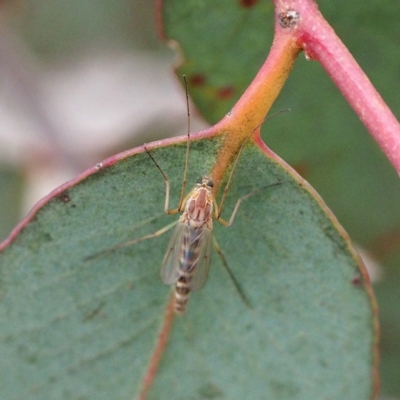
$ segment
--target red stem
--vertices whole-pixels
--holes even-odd
[[[158,337],[154,352],[151,358],[149,365],[142,381],[142,387],[137,400],[146,400],[148,392],[151,387],[154,380],[163,354],[165,350],[170,330],[171,330],[172,324],[174,317],[174,296],[171,296],[170,300],[167,305],[165,314],[164,323]]]
[[[352,107],[400,175],[400,124],[350,53],[320,13],[314,0],[274,0],[277,19],[277,33],[293,35],[298,45],[302,47],[308,58],[318,60]],[[292,27],[282,27],[281,18],[289,11],[294,11],[298,19]]]

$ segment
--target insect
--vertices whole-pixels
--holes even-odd
[[[191,291],[197,291],[203,288],[206,282],[210,266],[213,237],[213,217],[226,227],[231,225],[241,202],[255,193],[255,191],[239,199],[228,222],[220,217],[222,207],[218,207],[216,200],[213,194],[213,182],[208,176],[203,176],[198,180],[196,185],[184,199],[184,193],[188,163],[186,163],[182,187],[181,198],[178,208],[170,210],[168,207],[169,203],[169,180],[151,154],[145,149],[165,179],[166,189],[165,211],[169,214],[173,214],[184,211],[177,222],[161,266],[161,277],[164,283],[168,285],[175,284],[175,299],[174,308],[177,315],[185,312],[189,296]],[[227,264],[225,259],[215,240],[214,244],[222,259],[224,265],[233,281],[235,286],[245,303],[249,304],[247,299]],[[220,203],[223,206],[234,168],[233,168]],[[157,236],[165,232],[171,225],[167,227],[147,237]]]
[[[161,276],[164,283],[168,285],[175,284],[175,302],[174,307],[176,313],[181,314],[185,311],[190,292],[202,289],[206,282],[210,264],[212,245],[213,212],[214,198],[212,192],[213,182],[207,177],[202,177],[189,194],[185,203],[184,211],[180,218],[172,236],[162,263]]]
[[[243,301],[248,305],[250,304],[234,275],[231,271],[226,260],[213,235],[213,218],[226,227],[231,226],[242,201],[269,187],[281,184],[281,182],[277,182],[253,191],[238,199],[229,220],[222,219],[221,215],[230,184],[239,159],[244,147],[248,140],[257,128],[253,130],[240,148],[232,167],[219,204],[217,202],[213,193],[214,184],[210,177],[202,176],[197,182],[196,186],[185,196],[185,192],[189,161],[190,135],[190,118],[188,94],[186,88],[186,94],[188,118],[188,127],[185,164],[180,199],[178,207],[174,209],[169,209],[170,180],[145,145],[145,150],[163,177],[166,186],[165,211],[168,214],[182,213],[178,221],[175,221],[154,233],[118,245],[95,256],[120,248],[132,245],[144,240],[160,236],[175,225],[176,226],[169,243],[161,267],[161,278],[166,285],[175,285],[174,292],[174,309],[177,314],[183,314],[186,309],[190,293],[202,289],[206,282],[209,271],[213,244],[224,266]]]
[[[188,164],[186,160],[181,196],[178,208],[169,210],[169,179],[146,148],[148,154],[165,179],[166,188],[165,213],[174,214],[183,211],[176,225],[165,254],[161,268],[161,276],[164,283],[168,285],[175,284],[175,312],[182,315],[185,311],[189,297],[191,291],[197,291],[203,288],[206,282],[210,266],[213,241],[216,249],[221,258],[223,264],[244,302],[249,306],[249,302],[229,267],[218,245],[213,237],[213,218],[228,228],[233,222],[236,214],[242,201],[264,189],[282,183],[278,182],[256,190],[238,199],[228,222],[221,218],[221,214],[230,183],[239,158],[245,144],[245,142],[240,149],[231,171],[220,202],[218,205],[213,193],[214,182],[207,176],[203,176],[198,180],[196,185],[184,199],[184,193]],[[170,228],[172,224],[159,231],[142,239],[158,236]]]
[[[248,137],[242,145],[236,157],[229,176],[219,206],[213,194],[213,181],[207,176],[201,177],[194,188],[184,197],[188,167],[188,160],[190,140],[190,126],[188,122],[186,158],[179,206],[175,209],[169,210],[169,198],[170,186],[168,177],[145,146],[145,150],[165,180],[166,186],[165,213],[170,214],[175,214],[184,210],[177,223],[164,257],[161,268],[161,278],[166,285],[175,285],[175,299],[174,308],[177,315],[185,312],[189,296],[191,291],[197,291],[203,288],[206,282],[210,266],[213,241],[216,249],[221,258],[223,264],[244,302],[248,305],[250,304],[236,279],[231,271],[221,250],[213,237],[213,218],[226,227],[230,226],[233,222],[240,205],[247,198],[268,187],[280,184],[280,182],[255,190],[238,199],[228,222],[220,217],[229,187],[240,156],[247,141],[255,130]],[[160,235],[174,225],[172,224],[153,234],[143,238],[147,238]],[[188,119],[190,117],[188,105]],[[186,91],[187,103],[188,96]]]

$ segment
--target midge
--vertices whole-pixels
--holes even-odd
[[[178,222],[169,244],[162,264],[161,273],[162,280],[166,284],[175,284],[175,301],[174,308],[176,313],[181,314],[185,311],[189,296],[190,291],[200,290],[205,284],[207,277],[210,264],[212,244],[212,231],[213,223],[212,219],[213,207],[215,201],[212,191],[213,183],[208,177],[202,177],[189,194],[185,203],[185,209]],[[181,203],[177,211],[180,212]]]
[[[161,276],[164,283],[168,285],[175,284],[175,299],[174,308],[176,313],[181,314],[185,312],[189,296],[191,291],[197,291],[203,288],[206,282],[210,265],[212,246],[212,242],[221,258],[223,264],[244,302],[249,305],[248,301],[241,288],[230,269],[212,233],[214,218],[227,228],[231,225],[242,201],[262,190],[282,183],[277,182],[254,191],[238,199],[228,222],[220,217],[237,163],[245,145],[255,130],[249,136],[242,145],[237,155],[222,195],[219,206],[213,194],[213,181],[207,176],[201,177],[194,188],[184,198],[189,161],[190,129],[190,117],[188,105],[188,127],[186,156],[180,200],[177,208],[169,209],[170,182],[167,176],[145,146],[145,150],[165,180],[166,187],[165,210],[166,214],[175,214],[184,210],[178,221],[171,224],[156,232],[135,241],[141,240],[161,235],[176,224],[175,229],[171,238],[161,266]],[[188,104],[188,96],[186,92],[187,100]]]
[[[207,176],[201,177],[194,188],[184,197],[188,167],[188,161],[190,134],[188,134],[185,166],[180,200],[179,205],[176,209],[169,209],[169,200],[170,184],[168,178],[146,147],[146,151],[164,178],[166,186],[165,213],[172,214],[183,212],[178,221],[171,224],[153,234],[145,236],[141,240],[160,235],[173,226],[177,224],[166,251],[161,268],[161,276],[164,283],[168,285],[175,284],[175,301],[174,308],[176,313],[181,314],[185,312],[189,296],[191,291],[197,291],[203,288],[206,282],[210,265],[212,246],[213,241],[217,252],[220,256],[224,266],[243,300],[247,305],[249,303],[229,267],[212,233],[214,218],[226,227],[231,225],[242,201],[264,189],[282,183],[278,182],[256,190],[238,199],[228,222],[220,217],[227,193],[238,161],[247,139],[241,147],[235,160],[226,185],[219,206],[213,194],[213,181]]]
[[[180,202],[178,208],[170,210],[168,206],[169,200],[169,180],[149,152],[147,152],[165,179],[166,185],[166,196],[165,211],[169,214],[174,214],[183,211],[178,221],[163,260],[161,270],[161,276],[164,283],[168,285],[175,284],[175,301],[174,308],[176,313],[183,314],[186,308],[190,292],[202,289],[206,282],[210,265],[213,237],[212,231],[213,227],[213,217],[226,226],[231,226],[241,201],[255,192],[239,199],[229,221],[223,220],[220,216],[222,207],[218,208],[213,192],[213,181],[205,175],[199,179],[196,185],[185,198],[183,198],[186,180],[188,162],[186,161]],[[214,244],[230,276],[244,301],[248,303],[238,283],[231,272],[214,238]],[[222,206],[231,180],[229,178],[221,203]],[[150,236],[156,236],[164,232],[172,226],[170,225]]]
[[[197,291],[203,288],[206,282],[210,266],[211,254],[213,242],[218,254],[233,283],[244,302],[249,305],[248,301],[241,288],[230,269],[212,233],[213,225],[213,218],[220,222],[223,226],[229,227],[233,222],[236,214],[242,201],[271,186],[280,185],[280,181],[253,191],[238,199],[229,220],[222,219],[221,214],[231,181],[241,154],[245,145],[256,129],[249,136],[241,146],[234,162],[219,204],[216,200],[213,193],[213,181],[207,176],[201,177],[194,188],[185,197],[185,193],[189,161],[190,135],[190,119],[188,95],[186,90],[186,95],[188,115],[188,128],[186,154],[182,185],[179,204],[177,208],[169,209],[170,189],[170,180],[145,145],[145,150],[163,177],[166,185],[165,210],[166,214],[175,214],[184,211],[178,220],[153,233],[142,237],[116,246],[106,252],[119,248],[129,246],[144,240],[159,236],[176,225],[175,229],[168,245],[161,267],[161,278],[166,285],[175,285],[174,298],[174,309],[177,314],[183,314],[186,309],[189,297],[191,291]]]

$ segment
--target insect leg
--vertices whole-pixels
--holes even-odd
[[[159,171],[164,179],[166,186],[165,209],[164,207],[164,209],[167,214],[173,214],[177,212],[174,208],[174,210],[169,210],[170,187],[170,183],[169,179],[160,166],[148,150],[146,146],[147,145],[144,145],[144,149]]]
[[[165,182],[166,186],[165,211],[168,214],[173,214],[177,213],[181,211],[185,202],[185,192],[187,180],[187,175],[189,163],[190,134],[190,115],[189,100],[187,84],[186,76],[184,74],[183,77],[185,84],[185,88],[187,108],[187,116],[188,120],[187,131],[187,144],[186,149],[185,164],[180,197],[179,203],[178,207],[173,209],[169,209],[170,189],[170,182],[168,177],[154,158],[148,150],[145,144],[143,147],[161,174]]]
[[[117,245],[100,252],[86,258],[85,261],[91,261],[99,258],[118,249],[130,246],[145,240],[160,236],[176,225],[178,222],[178,220],[171,223],[151,234],[146,235],[139,238],[122,243],[118,244]]]
[[[257,189],[238,199],[233,211],[229,220],[227,221],[223,219],[219,216],[221,214],[220,211],[217,215],[218,210],[216,206],[216,213],[217,217],[216,218],[220,223],[226,227],[229,227],[233,222],[240,205],[243,201],[261,191],[273,186],[279,185],[283,182],[278,182],[271,184],[261,188]]]
[[[214,246],[218,254],[219,255],[223,265],[229,276],[232,282],[239,294],[244,303],[250,308],[253,308],[251,304],[240,285],[238,281],[229,267],[225,257],[214,236],[213,238]]]

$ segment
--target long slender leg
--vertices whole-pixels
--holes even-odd
[[[217,252],[221,259],[222,263],[230,278],[235,287],[243,301],[249,308],[253,308],[249,300],[245,294],[238,281],[229,267],[225,257],[214,236],[213,238],[214,246]]]
[[[161,174],[164,179],[166,186],[166,190],[165,205],[164,209],[166,214],[172,214],[176,212],[177,211],[173,212],[175,210],[171,210],[169,209],[170,189],[170,184],[169,179],[149,151],[145,144],[144,148],[146,152],[157,168]]]
[[[190,115],[189,100],[187,84],[186,76],[184,74],[183,77],[185,84],[185,88],[187,108],[187,120],[188,118],[187,127],[187,141],[184,171],[181,190],[180,198],[179,202],[178,207],[173,209],[169,209],[170,189],[170,182],[168,177],[154,158],[148,150],[145,144],[144,148],[164,179],[166,186],[165,211],[168,214],[174,214],[181,211],[183,207],[185,200],[185,192],[187,180],[187,175],[189,163],[190,137]]]
[[[282,184],[282,182],[277,182],[272,184],[271,184],[261,188],[257,189],[238,199],[229,220],[227,221],[219,217],[216,218],[220,223],[226,227],[229,227],[233,222],[240,205],[243,201],[259,192],[268,188]]]
[[[117,245],[100,252],[86,258],[85,261],[91,261],[99,258],[118,249],[130,246],[145,240],[160,236],[169,230],[173,227],[178,223],[178,219],[153,233],[151,234],[146,235],[139,238],[122,243],[118,244]]]

